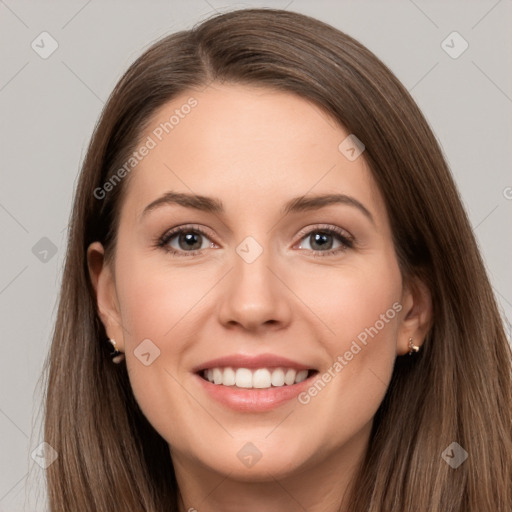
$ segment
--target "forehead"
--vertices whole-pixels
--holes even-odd
[[[265,208],[281,205],[286,199],[311,193],[340,192],[358,196],[359,200],[372,203],[377,212],[383,205],[370,171],[363,158],[349,159],[344,152],[350,134],[312,102],[290,93],[266,88],[237,85],[213,85],[201,91],[188,91],[168,102],[153,115],[140,139],[138,148],[148,147],[130,176],[126,200],[137,212],[163,192],[175,191],[220,197],[237,212],[249,201]]]

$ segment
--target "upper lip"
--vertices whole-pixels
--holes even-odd
[[[254,369],[261,368],[274,368],[281,367],[299,370],[310,370],[314,368],[290,359],[276,355],[270,354],[249,355],[241,354],[234,354],[217,358],[204,362],[193,369],[193,372],[200,372],[207,369],[218,367],[228,367]]]

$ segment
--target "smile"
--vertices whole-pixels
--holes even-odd
[[[271,410],[296,398],[298,394],[309,386],[315,376],[319,373],[317,369],[309,367],[305,364],[272,354],[262,354],[254,356],[236,354],[208,361],[194,368],[193,371],[202,390],[212,399],[224,406],[242,412],[262,412]]]
[[[273,387],[277,387],[288,386],[299,383],[308,378],[309,370],[296,370],[292,368],[260,368],[251,370],[247,368],[217,367],[207,369],[203,371],[203,378],[216,385],[231,386],[247,389],[267,389]]]

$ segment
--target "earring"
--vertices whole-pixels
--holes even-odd
[[[413,337],[409,338],[408,347],[409,345],[409,350],[408,354],[411,355],[412,355],[413,352],[418,352],[420,348],[420,347],[414,344],[413,341]]]
[[[115,364],[119,364],[124,358],[124,354],[120,351],[117,348],[116,343],[114,339],[110,339],[108,340],[111,344],[113,349],[111,353],[110,354],[112,360]]]

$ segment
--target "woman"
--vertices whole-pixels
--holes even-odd
[[[447,511],[510,510],[512,504],[511,353],[475,240],[440,148],[412,98],[387,68],[361,44],[328,25],[294,12],[255,9],[230,12],[159,41],[137,60],[118,83],[100,118],[83,165],[74,204],[59,310],[50,358],[44,439],[60,453],[47,472],[51,510],[170,510]]]

